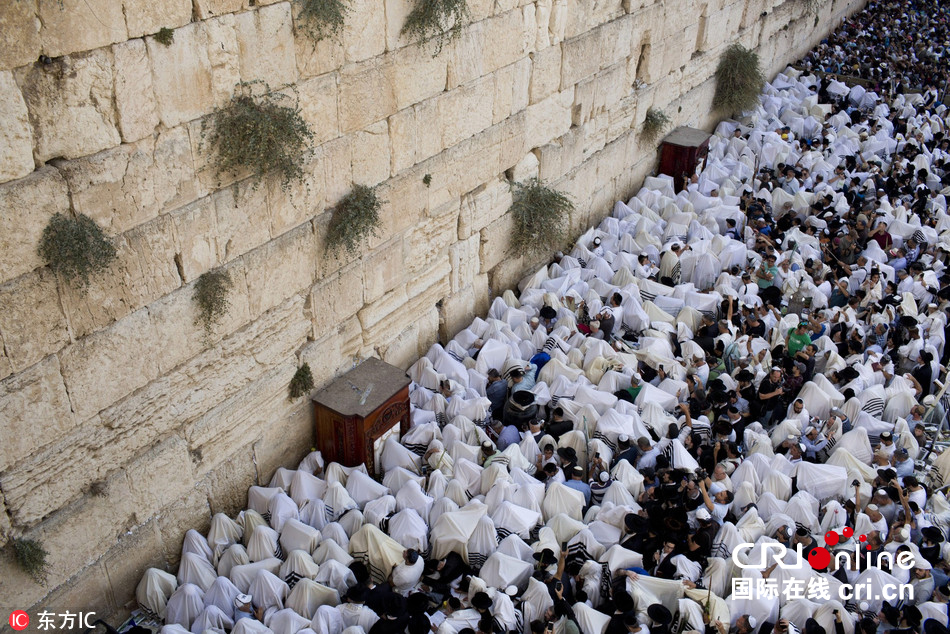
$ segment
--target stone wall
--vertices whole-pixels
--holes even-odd
[[[405,367],[437,340],[449,337],[488,307],[491,293],[505,289],[536,264],[510,251],[509,180],[539,176],[574,198],[578,208],[570,220],[574,236],[604,216],[615,199],[629,197],[655,163],[655,149],[636,134],[649,106],[662,107],[677,123],[711,128],[712,72],[724,47],[735,40],[757,49],[771,74],[809,49],[861,0],[822,0],[817,18],[804,0],[469,0],[474,20],[437,57],[399,36],[411,0],[353,0],[341,39],[314,44],[294,27],[295,6],[270,0],[10,0],[0,3],[0,318],[0,547],[17,535],[39,539],[50,553],[51,572],[44,588],[17,569],[7,548],[0,557],[0,609],[93,609],[101,616],[125,614],[140,574],[150,565],[174,569],[186,528],[205,529],[213,512],[233,513],[244,505],[248,485],[267,482],[276,467],[295,465],[314,443],[308,404],[287,400],[287,386],[299,363],[309,362],[319,386],[369,355]],[[257,79],[277,88],[293,86],[316,137],[305,185],[285,193],[277,183],[220,182],[200,131],[211,110],[227,102],[237,82]],[[56,278],[36,254],[41,231],[56,212],[88,214],[116,238],[119,259],[81,295]],[[378,186],[384,204],[382,229],[359,260],[324,253],[330,209],[355,182]],[[222,265],[235,281],[231,311],[209,339],[194,323],[193,285],[199,275]],[[166,48],[151,36],[164,26],[174,30],[174,42]]]

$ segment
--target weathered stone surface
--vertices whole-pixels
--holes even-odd
[[[203,20],[228,13],[236,12],[242,10],[247,4],[246,0],[193,0],[195,10],[199,18]]]
[[[345,133],[363,128],[392,114],[396,109],[395,95],[389,66],[376,60],[371,60],[367,62],[344,68],[340,78],[340,117],[341,131]]]
[[[384,11],[380,11],[377,5],[371,10],[385,15],[385,42],[386,50],[392,51],[405,46],[410,43],[408,37],[401,34],[402,29],[406,18],[411,11],[414,3],[410,0],[384,0]]]
[[[560,47],[547,47],[531,55],[532,65],[529,95],[530,104],[537,103],[557,92],[561,82],[561,62],[562,56]]]
[[[188,0],[168,0],[160,2],[144,2],[140,0],[124,0],[123,6],[129,38],[135,38],[158,32],[162,28],[175,29],[189,23],[192,16],[192,2]]]
[[[220,17],[207,20],[202,23],[206,40],[208,61],[211,67],[211,89],[214,107],[225,107],[230,101],[235,89],[235,85],[241,80],[240,48],[238,42],[237,18],[232,14],[227,14]]]
[[[281,425],[262,425],[264,432],[262,439],[254,445],[254,452],[261,479],[268,482],[278,467],[295,469],[299,463],[309,452],[314,442],[314,428],[310,402],[307,397],[298,401],[292,413],[283,412]],[[279,402],[283,410],[287,410],[289,403],[284,393],[277,393],[274,400]],[[267,423],[266,419],[260,423]]]
[[[0,304],[5,308],[0,313],[0,332],[3,336],[5,350],[14,368],[19,372],[59,349],[69,340],[69,331],[60,301],[56,277],[47,269],[39,269],[0,286]]]
[[[529,102],[529,90],[531,71],[531,61],[527,58],[522,58],[517,62],[499,70],[494,73],[495,81],[495,92],[493,108],[493,124],[497,124],[513,114],[517,114],[526,108]]]
[[[504,260],[508,256],[510,248],[510,237],[513,233],[514,223],[511,214],[505,214],[480,231],[480,254],[481,272],[488,272]]]
[[[339,202],[352,188],[355,179],[352,167],[352,135],[345,137],[340,137],[323,144],[314,151],[313,160],[316,164],[315,169],[322,170],[325,184],[325,208],[335,207]]]
[[[450,90],[484,75],[482,65],[484,56],[483,52],[484,42],[484,26],[480,23],[474,23],[463,28],[457,37],[446,45],[444,54],[447,58],[447,74],[446,89]]]
[[[75,419],[70,409],[69,399],[59,369],[58,357],[51,356],[34,366],[0,383],[0,415],[5,422],[5,450],[0,457],[0,471],[5,471],[16,462],[29,456],[39,448],[56,441],[75,426]]]
[[[17,82],[23,92],[33,130],[34,152],[36,160],[41,162],[56,157],[75,158],[114,146],[120,142],[113,96],[113,57],[109,48],[62,57],[49,65],[36,64],[17,69]]]
[[[449,248],[449,259],[451,267],[450,288],[452,293],[458,293],[462,288],[471,284],[479,273],[480,267],[479,257],[480,243],[480,236],[472,235],[468,239],[454,243]]]
[[[572,115],[573,95],[574,91],[572,86],[571,88],[555,94],[536,104],[528,106],[526,110],[526,126],[525,135],[527,147],[537,147],[545,144],[567,132],[571,125]]]
[[[200,484],[207,493],[212,514],[221,513],[232,516],[244,509],[247,501],[247,489],[251,486],[257,484],[257,473],[254,463],[253,449],[250,445],[235,449],[231,443],[230,450],[222,462],[212,464],[213,470],[208,473]],[[205,458],[195,464],[198,470],[205,468]]]
[[[19,2],[7,2],[0,4],[0,70],[11,69],[34,61],[37,56],[36,52],[40,47],[39,30],[40,24],[36,17],[37,0],[24,0]]]
[[[88,157],[58,164],[68,183],[74,208],[92,218],[110,234],[120,234],[158,216],[161,212],[190,203],[198,197],[198,188],[193,167],[190,141],[187,131],[182,127],[162,132],[154,139],[150,136],[132,144],[124,144]]]
[[[0,74],[0,118],[5,122],[0,134],[0,183],[27,175],[34,170],[34,161],[32,151],[32,133],[25,101],[13,78],[13,73],[4,70]],[[0,13],[0,32],[3,32],[3,15]]]
[[[405,281],[405,262],[407,257],[402,236],[397,236],[379,247],[363,258],[363,302],[372,303],[397,286]]]
[[[433,57],[429,50],[418,45],[413,45],[400,50],[398,54],[393,56],[391,69],[393,89],[396,101],[396,108],[402,109],[425,100],[446,90],[447,67],[442,55]]]
[[[293,40],[290,2],[281,3],[241,13],[236,16],[236,26],[240,55],[241,79],[246,82],[260,80],[267,82],[273,89],[296,82],[297,72]]]
[[[337,76],[336,72],[325,75],[301,82],[298,86],[301,116],[308,124],[314,135],[313,144],[318,145],[339,135],[339,118],[337,104],[338,99]]]
[[[539,161],[536,152],[529,152],[519,161],[511,171],[511,180],[516,183],[523,183],[531,179],[538,178],[539,171]]]
[[[0,186],[0,208],[9,212],[0,214],[0,280],[4,282],[44,264],[37,251],[38,245],[44,228],[55,213],[69,213],[69,202],[66,182],[56,169],[46,166],[27,177]]]
[[[363,273],[364,263],[354,262],[317,283],[313,288],[309,299],[311,316],[313,321],[313,336],[318,339],[324,336],[338,325],[351,319],[364,304],[365,286],[363,282]]]
[[[150,448],[146,452],[129,463],[125,468],[129,483],[131,498],[137,523],[142,524],[159,511],[187,495],[188,491],[194,487],[194,481],[192,463],[186,442],[179,437],[173,436]]]
[[[269,213],[267,207],[267,190],[263,187],[255,188],[246,181],[236,187],[231,187],[217,191],[213,196],[216,212],[216,227],[217,257],[219,262],[227,262],[267,242],[270,238]]]
[[[443,149],[442,142],[441,126],[439,125],[440,97],[434,97],[393,115],[388,119],[392,156],[392,174],[397,174],[414,165],[438,154]]]
[[[88,50],[127,40],[129,37],[126,26],[123,3],[109,0],[38,0],[37,4],[40,27],[39,33],[44,53],[52,58]]]
[[[458,237],[461,241],[478,232],[502,216],[509,209],[512,202],[512,194],[510,183],[505,179],[495,178],[462,197]]]
[[[199,489],[193,489],[186,497],[181,499],[175,504],[168,507],[157,519],[159,526],[159,532],[163,539],[166,558],[169,567],[173,570],[177,567],[180,561],[182,539],[186,530],[193,529],[205,535],[210,525],[211,517],[209,501],[205,493]]]
[[[493,78],[489,76],[446,93],[439,98],[439,118],[442,129],[442,146],[448,148],[478,133],[492,125],[492,107],[494,96],[494,85]]]
[[[166,564],[163,551],[161,535],[158,530],[158,522],[153,520],[121,536],[101,560],[101,565],[106,575],[111,592],[112,601],[119,609],[134,601],[135,589],[147,569],[152,567],[163,568]]]
[[[315,267],[316,248],[312,225],[308,223],[291,231],[244,256],[248,293],[248,303],[252,320],[262,312],[268,310],[301,291],[312,286]]]
[[[347,5],[349,10],[342,32],[342,39],[346,63],[359,62],[382,54],[387,48],[387,24],[388,12],[383,9],[382,3],[371,0],[351,0]],[[357,20],[354,16],[360,16]]]
[[[78,574],[71,576],[68,580],[64,577],[57,579],[48,579],[47,583],[52,587],[56,584],[63,584],[48,594],[40,601],[26,610],[31,615],[46,611],[57,613],[57,606],[60,606],[57,615],[63,613],[68,605],[83,605],[86,612],[93,612],[98,616],[107,616],[114,613],[115,607],[112,602],[107,578],[100,564],[96,563],[82,569]]]
[[[304,174],[302,181],[294,181],[286,187],[277,179],[273,179],[267,183],[267,205],[271,215],[270,228],[271,236],[276,238],[284,233],[309,221],[324,210],[326,189],[324,168],[320,163],[310,160],[303,167]]]
[[[116,45],[113,49],[115,64],[115,96],[119,127],[122,138],[126,142],[138,140],[152,133],[159,120],[155,105],[155,97],[153,91],[150,65],[144,40],[136,39]]]
[[[295,18],[295,25],[296,33],[294,38],[295,52],[299,75],[302,78],[317,76],[340,68],[343,64],[345,55],[343,45],[339,38],[325,38],[317,42],[313,41],[310,36],[303,31],[300,22]]]
[[[176,30],[174,42],[167,47],[151,38],[147,39],[148,51],[152,66],[153,87],[156,95],[158,111],[161,121],[165,126],[171,128],[210,112],[215,102],[212,88],[211,65],[208,55],[207,34],[202,24],[193,23]]]
[[[325,335],[306,345],[300,352],[300,361],[310,365],[314,378],[315,387],[318,389],[324,386],[333,378],[354,367],[360,360],[359,353],[363,345],[363,333],[360,321],[353,317],[336,321],[330,324],[334,328]]]
[[[526,34],[523,14],[521,10],[517,9],[484,20],[484,40],[486,44],[483,48],[482,72],[486,74],[511,64],[523,57],[529,52],[529,38],[533,46],[533,39]]]
[[[365,129],[354,133],[351,140],[353,174],[357,176],[361,184],[373,186],[389,178],[391,170],[391,158],[388,121],[378,121]]]

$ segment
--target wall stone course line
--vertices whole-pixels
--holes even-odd
[[[10,71],[0,71],[0,118],[5,122],[0,137],[0,183],[29,175],[34,169],[32,129],[26,103]],[[4,16],[0,13],[0,33],[4,28],[2,22]]]
[[[274,89],[295,83],[297,79],[297,70],[293,40],[291,10],[291,3],[285,1],[270,6],[262,7],[256,10],[239,13],[235,17],[235,28],[238,45],[241,80],[246,82],[257,81],[265,81]],[[214,46],[214,40],[209,40],[209,48]]]
[[[113,52],[115,63],[115,82],[114,89],[120,134],[123,141],[127,142],[139,140],[152,133],[159,120],[155,105],[155,97],[152,87],[151,70],[145,43],[143,39],[134,39],[114,45]]]
[[[17,278],[0,287],[0,306],[4,307],[0,312],[0,333],[4,334],[4,349],[16,371],[22,371],[63,347],[71,339],[55,276],[48,268],[41,268]]]
[[[37,15],[40,26],[39,33],[42,50],[34,51],[33,60],[42,52],[52,58],[98,48],[127,40],[129,36],[126,24],[124,3],[113,0],[65,0],[61,3],[57,0],[37,0]]]
[[[40,49],[39,29],[40,25],[36,17],[37,5],[37,0],[23,0],[19,2],[8,2],[0,3],[0,70],[6,70],[18,67],[36,60]]]
[[[149,37],[146,42],[152,67],[152,80],[156,98],[159,117],[166,127],[171,128],[209,113],[216,102],[212,78],[212,68],[209,56],[208,28],[202,23],[191,23],[175,31],[174,42],[168,47]]]
[[[138,0],[124,0],[122,6],[125,17],[129,38],[135,38],[156,33],[162,28],[174,29],[183,26],[191,21],[193,8],[191,0],[165,0],[153,2]]]

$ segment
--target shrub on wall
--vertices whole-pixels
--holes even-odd
[[[378,235],[377,229],[380,222],[379,213],[382,204],[376,195],[375,188],[363,185],[355,185],[352,191],[346,195],[334,209],[328,230],[327,239],[328,251],[336,251],[342,247],[351,256],[357,256],[361,245],[366,238]]]
[[[670,117],[661,109],[650,107],[646,114],[642,128],[641,135],[647,142],[653,142],[662,135],[666,128],[670,125],[671,121]]]
[[[153,36],[155,40],[166,47],[170,46],[174,41],[174,31],[166,27],[163,27]]]
[[[304,363],[301,367],[298,368],[289,385],[289,395],[291,399],[296,399],[310,392],[314,386],[314,381],[311,370],[308,364]]]
[[[289,104],[290,98],[282,93],[273,93],[264,82],[239,82],[229,104],[214,111],[210,118],[203,123],[202,132],[218,156],[218,173],[233,173],[248,169],[255,178],[255,187],[266,174],[275,173],[280,176],[282,185],[286,190],[293,180],[303,180],[303,167],[313,134],[308,125],[301,116],[298,104]]]
[[[50,220],[43,232],[38,249],[39,254],[54,272],[83,292],[89,281],[90,276],[107,268],[116,257],[116,249],[111,240],[93,220],[82,213],[74,218],[58,212]]]
[[[519,251],[527,252],[555,249],[564,237],[569,214],[574,210],[574,205],[567,196],[546,186],[539,179],[532,179],[524,183],[514,183],[514,201],[508,212],[512,213],[515,224],[512,245]]]
[[[764,75],[760,67],[758,54],[734,42],[724,52],[715,73],[716,81],[716,90],[713,101],[713,107],[717,110],[730,113],[745,111],[757,106],[765,80]]]
[[[434,47],[433,56],[438,55],[446,42],[459,35],[461,29],[468,19],[470,15],[466,0],[414,0],[414,4],[401,30],[402,34],[417,42],[422,43],[433,39]]]
[[[20,568],[30,575],[38,584],[44,585],[49,571],[48,553],[39,541],[16,537],[11,543],[15,559]]]
[[[328,37],[335,37],[339,35],[344,25],[345,16],[348,11],[346,4],[341,0],[294,0],[299,9],[295,22],[316,42]]]
[[[233,285],[232,281],[228,272],[222,269],[218,269],[201,274],[194,287],[193,299],[197,305],[198,311],[195,323],[204,327],[208,334],[213,328],[227,312],[230,306],[228,296]]]

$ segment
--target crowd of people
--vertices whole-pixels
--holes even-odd
[[[757,110],[717,127],[704,168],[677,183],[668,175],[647,179],[641,191],[549,264],[494,301],[488,314],[410,367],[412,427],[401,439],[388,438],[380,454],[381,482],[361,467],[328,464],[314,451],[294,470],[279,469],[269,487],[251,487],[247,509],[235,519],[215,514],[207,536],[188,531],[177,576],[150,568],[136,590],[142,617],[164,623],[162,633],[437,634],[802,634],[945,634],[950,626],[950,506],[942,487],[950,473],[950,452],[940,452],[950,296],[950,225],[945,193],[950,182],[950,141],[944,104],[948,8],[938,2],[872,2],[804,59],[804,68],[856,74],[874,82],[880,92],[790,68],[766,86]]]

